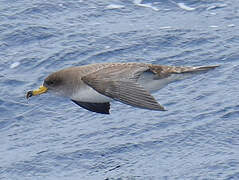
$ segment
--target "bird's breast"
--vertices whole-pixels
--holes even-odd
[[[75,91],[74,92],[71,98],[72,99],[78,101],[84,102],[99,103],[103,103],[112,101],[112,99],[104,95],[99,93],[95,90],[89,86],[87,85],[83,86],[85,87],[80,88]]]

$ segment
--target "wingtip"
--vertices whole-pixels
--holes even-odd
[[[158,104],[158,106],[154,108],[149,109],[151,110],[162,111],[169,111],[162,106],[163,105]]]
[[[210,68],[216,68],[222,66],[220,65],[213,65],[209,66],[206,67]]]
[[[216,68],[220,66],[221,65],[212,65],[210,66],[200,66],[190,67],[182,70],[181,73],[195,73],[199,72],[208,71]]]
[[[160,110],[163,111],[167,111],[169,110],[165,109],[162,105]]]
[[[220,66],[221,65],[212,65],[208,66],[203,66],[196,68],[199,70],[207,70],[214,69]]]

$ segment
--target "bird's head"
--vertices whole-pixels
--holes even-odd
[[[34,96],[42,94],[48,92],[52,92],[58,94],[62,96],[69,96],[72,92],[74,90],[68,87],[73,87],[68,85],[73,83],[73,82],[70,78],[69,80],[69,76],[67,72],[59,71],[54,73],[51,74],[47,77],[45,79],[42,86],[39,87],[39,89],[27,92],[26,98],[31,98],[29,97]]]

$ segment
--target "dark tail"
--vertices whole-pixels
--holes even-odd
[[[158,75],[160,78],[167,77],[172,74],[176,74],[189,73],[194,74],[202,72],[206,72],[212,69],[214,69],[220,65],[207,66],[189,67],[183,67],[173,66],[155,65],[150,65],[149,67],[151,71]]]
[[[206,66],[190,67],[176,67],[175,69],[175,73],[191,73],[195,72],[195,73],[197,72],[208,71],[212,69],[216,69],[214,68],[221,66],[219,65],[214,65],[210,66]]]

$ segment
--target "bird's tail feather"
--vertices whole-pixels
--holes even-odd
[[[156,65],[153,65],[149,66],[150,70],[157,75],[157,78],[154,79],[163,78],[164,78],[169,76],[173,74],[194,74],[206,72],[219,66],[219,65],[206,66],[188,67],[170,66]]]
[[[177,67],[175,73],[191,73],[196,72],[207,71],[213,69],[214,69],[220,65],[213,65],[211,66],[205,66],[191,67],[178,67],[178,70]]]

